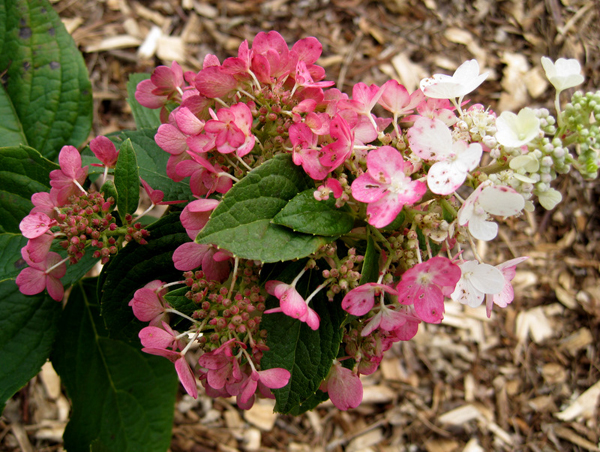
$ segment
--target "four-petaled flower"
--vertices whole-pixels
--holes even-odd
[[[403,156],[395,149],[390,146],[383,146],[370,152],[367,156],[367,172],[356,179],[351,186],[353,197],[359,201],[367,203],[367,219],[370,224],[378,228],[385,227],[393,221],[405,205],[411,205],[420,200],[426,191],[426,186],[423,182],[412,180],[409,174],[414,170],[411,164],[404,160]]]

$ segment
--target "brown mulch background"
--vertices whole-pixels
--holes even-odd
[[[512,305],[487,319],[484,308],[472,309],[450,302],[443,325],[425,325],[413,341],[398,344],[390,350],[377,373],[363,380],[366,395],[360,408],[343,413],[328,404],[297,418],[272,414],[272,403],[260,403],[248,412],[241,412],[229,401],[200,397],[197,402],[182,394],[177,404],[171,451],[383,451],[473,452],[480,451],[599,451],[600,348],[600,216],[598,208],[600,185],[575,176],[558,179],[556,186],[564,195],[563,203],[551,213],[538,208],[535,213],[507,223],[496,241],[478,250],[492,265],[523,254],[532,257],[519,267],[515,281],[517,296]],[[321,64],[340,89],[350,93],[354,82],[381,84],[394,76],[412,92],[421,78],[438,72],[452,73],[461,62],[475,57],[492,74],[470,99],[492,105],[492,109],[518,111],[523,105],[552,107],[553,90],[546,84],[539,61],[541,56],[577,58],[583,65],[587,90],[600,85],[600,3],[596,0],[461,1],[439,0],[284,0],[210,1],[60,0],[53,3],[84,55],[92,78],[96,113],[92,136],[135,127],[125,97],[129,73],[150,71],[157,65],[177,59],[186,69],[199,71],[205,54],[214,53],[222,59],[236,54],[239,43],[261,31],[278,30],[290,44],[304,36],[315,36],[324,44]],[[0,420],[0,451],[62,451],[61,434],[67,421],[69,405],[50,366],[10,401]],[[146,39],[152,29],[157,41]]]

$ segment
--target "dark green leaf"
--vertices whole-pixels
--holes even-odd
[[[263,356],[261,364],[264,369],[278,367],[286,368],[291,374],[290,384],[283,388],[272,391],[276,397],[276,412],[299,414],[314,407],[323,400],[324,395],[315,395],[320,384],[327,375],[338,352],[342,338],[342,331],[340,327],[347,314],[341,309],[340,301],[329,302],[323,290],[313,298],[310,305],[320,315],[320,325],[318,331],[313,331],[304,323],[280,313],[268,314],[264,315],[261,324],[267,331],[267,344],[270,349]],[[305,298],[313,291],[320,282],[317,271],[311,271],[302,277],[296,287],[300,294]],[[304,265],[301,263],[286,263],[278,265],[287,267],[276,277],[281,281],[290,283]],[[267,300],[267,309],[279,306],[278,300],[271,296]]]
[[[0,148],[0,232],[7,232],[20,233],[19,224],[23,217],[27,216],[33,207],[31,196],[37,192],[50,191],[49,172],[60,167],[43,157],[35,150],[26,146]]]
[[[138,129],[146,129],[144,128],[155,129],[161,125],[160,116],[160,109],[151,109],[144,107],[136,100],[135,95],[137,85],[142,81],[150,78],[152,74],[144,73],[136,73],[131,75],[127,84],[127,88],[128,96],[127,100],[130,106]]]
[[[131,308],[128,304],[135,292],[149,282],[158,279],[165,282],[182,280],[182,273],[174,268],[172,257],[174,250],[183,243],[189,242],[189,238],[180,222],[178,214],[172,214],[149,226],[150,235],[147,245],[140,245],[136,243],[130,243],[113,258],[103,270],[99,284],[102,303],[102,315],[112,337],[126,339],[137,342],[137,336],[142,324],[134,318]]]
[[[108,338],[100,315],[98,302],[95,298],[95,280],[87,280],[74,287],[59,325],[61,331],[53,351],[52,360],[72,402],[72,414],[63,437],[65,448],[71,452],[102,450],[125,452],[163,452],[169,448],[177,381],[173,366],[169,361],[163,358],[142,353],[139,349],[124,342]]]
[[[77,147],[88,137],[91,126],[93,109],[91,86],[84,61],[73,40],[66,30],[60,18],[47,0],[13,0],[2,4],[6,15],[4,40],[0,40],[0,72],[6,71],[6,89],[19,118],[29,145],[51,160],[55,160],[62,146],[69,144]]]
[[[105,181],[100,190],[101,191],[99,192],[104,194],[104,200],[108,200],[109,197],[113,197],[113,198],[115,202],[114,206],[118,205],[118,195],[116,187],[114,181],[110,179],[109,179]]]
[[[354,222],[354,218],[347,207],[341,208],[335,207],[335,198],[331,197],[327,200],[321,201],[317,201],[314,197],[314,189],[308,189],[295,196],[273,219],[273,223],[289,227],[295,231],[309,234],[327,236],[338,236],[347,233],[352,229]]]
[[[18,146],[21,144],[27,145],[27,141],[21,124],[11,100],[3,86],[0,86],[0,117],[2,120],[0,123],[0,141],[3,146]]]
[[[118,195],[118,212],[124,222],[126,214],[133,214],[137,209],[139,202],[140,183],[139,176],[139,171],[135,152],[130,139],[126,139],[121,145],[119,151],[119,156],[115,170],[114,177],[114,182]]]
[[[184,296],[191,289],[188,287],[183,287],[169,292],[165,295],[165,299],[171,307],[187,315],[191,315],[195,310],[199,309],[199,306],[191,300]]]
[[[26,245],[28,240],[20,234],[2,233],[0,236],[0,282],[10,279],[15,279],[22,268],[26,267],[27,265],[21,256],[21,249]]]
[[[225,249],[242,258],[271,262],[283,261],[308,256],[332,239],[295,232],[285,227],[273,224],[272,220],[294,196],[312,186],[312,181],[301,168],[293,163],[290,155],[278,155],[249,173],[228,192],[213,213],[208,223],[196,238],[197,243],[212,244]]]
[[[61,305],[44,294],[29,296],[24,295],[19,292],[14,280],[0,281],[0,412],[2,411],[4,403],[17,391],[39,372],[42,365],[46,362],[58,330],[57,325],[61,310]]]
[[[379,277],[379,259],[380,255],[375,245],[373,238],[369,235],[368,237],[366,250],[362,268],[360,282],[359,280],[360,285],[372,282],[376,282]]]

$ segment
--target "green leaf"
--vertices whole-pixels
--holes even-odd
[[[0,86],[0,117],[2,120],[0,123],[0,142],[5,146],[17,146],[21,144],[27,144],[27,139],[24,134],[22,126],[13,105],[11,100],[3,86]]]
[[[28,240],[20,234],[6,233],[2,233],[0,236],[0,282],[11,279],[15,279],[20,271],[27,265],[21,256],[21,249],[27,244]]]
[[[44,294],[29,296],[24,295],[19,292],[14,280],[5,280],[0,283],[0,413],[6,401],[39,372],[42,365],[46,362],[58,330],[57,325],[61,310],[61,305]]]
[[[60,167],[41,156],[39,152],[27,146],[0,147],[0,232],[7,232],[20,233],[19,224],[23,217],[27,216],[33,207],[31,196],[37,192],[49,191],[50,187],[49,180],[49,172]]]
[[[150,78],[152,74],[146,73],[136,73],[130,75],[127,87],[128,96],[127,100],[131,108],[137,128],[142,129],[146,128],[155,129],[161,125],[160,116],[160,109],[151,109],[144,107],[136,100],[135,95],[137,85],[142,81]]]
[[[119,155],[114,174],[114,182],[118,195],[118,211],[124,223],[126,214],[133,214],[137,209],[139,202],[140,183],[138,166],[135,152],[130,139],[126,139],[120,146]]]
[[[61,333],[57,339],[52,355],[52,361],[72,402],[72,413],[64,434],[65,448],[71,452],[102,450],[126,452],[163,452],[169,448],[177,383],[173,366],[167,359],[142,353],[139,349],[124,342],[108,338],[99,311],[98,301],[95,297],[95,280],[85,280],[74,287],[59,325]]]
[[[330,238],[294,232],[288,228],[272,223],[272,219],[284,208],[286,204],[300,192],[310,188],[312,181],[301,168],[293,163],[290,155],[277,155],[249,173],[229,190],[211,216],[209,221],[195,240],[202,244],[214,244],[231,252],[238,257],[266,262],[284,261],[307,256],[313,253],[320,247],[329,242]]]
[[[354,224],[354,218],[347,207],[337,208],[335,205],[336,200],[331,196],[328,200],[318,201],[314,198],[314,189],[309,189],[300,193],[287,203],[287,204],[273,219],[273,223],[289,227],[295,231],[309,234],[327,236],[338,236],[349,232],[352,228]]]
[[[0,43],[0,72],[6,72],[6,89],[22,125],[28,144],[51,160],[56,159],[62,146],[69,144],[77,147],[88,137],[91,126],[93,110],[91,85],[83,58],[61,20],[47,0],[13,0],[2,3],[6,17],[4,38]]]
[[[166,167],[170,154],[160,148],[154,140],[156,129],[146,129],[138,131],[124,131],[113,134],[107,135],[115,144],[118,149],[128,138],[131,142],[135,151],[140,177],[144,179],[153,189],[162,191],[165,195],[164,201],[181,200],[191,200],[195,199],[192,194],[189,185],[189,180],[185,179],[180,182],[175,182],[166,175]],[[97,163],[98,160],[86,149],[82,157],[84,164]],[[98,173],[102,172],[101,168]]]
[[[379,259],[380,255],[375,245],[375,243],[371,235],[369,235],[367,241],[367,246],[361,272],[361,277],[359,283],[361,285],[372,282],[376,282],[379,277]]]
[[[185,297],[185,294],[191,289],[186,286],[169,292],[165,295],[165,299],[171,307],[187,315],[191,315],[195,310],[199,309],[199,305],[192,300]]]
[[[136,243],[130,243],[113,258],[103,270],[99,283],[99,287],[102,304],[102,315],[112,337],[127,339],[137,343],[137,335],[143,324],[134,318],[132,308],[128,305],[135,292],[149,282],[158,279],[165,282],[182,280],[182,273],[174,268],[172,257],[174,250],[180,245],[190,240],[179,220],[179,214],[170,214],[148,228],[150,235],[147,245],[140,245]]]
[[[299,414],[314,407],[325,399],[323,394],[317,394],[319,385],[327,375],[338,352],[342,339],[342,331],[341,326],[346,316],[338,300],[329,302],[323,290],[312,299],[311,306],[320,316],[320,325],[318,331],[313,331],[304,323],[280,313],[268,314],[263,316],[261,324],[267,331],[267,346],[271,349],[264,353],[261,363],[263,369],[281,367],[291,371],[291,382],[284,388],[273,390],[276,398],[275,411],[287,414]],[[305,298],[312,292],[321,281],[317,271],[310,271],[302,277],[296,287],[300,294]],[[303,266],[303,262],[276,264],[274,265],[286,267],[276,278],[281,281],[290,283]],[[270,295],[267,300],[267,309],[278,307],[279,301]]]
[[[116,187],[114,181],[110,179],[109,179],[105,181],[100,190],[101,191],[99,192],[104,194],[104,200],[108,200],[109,197],[113,197],[113,198],[115,202],[114,206],[118,205],[118,195]]]

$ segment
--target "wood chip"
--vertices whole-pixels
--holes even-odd
[[[471,404],[467,404],[460,407],[447,412],[438,417],[439,422],[443,424],[460,425],[464,424],[471,421],[482,417],[482,413],[480,412],[478,408]]]
[[[549,320],[541,307],[537,307],[527,311],[523,311],[517,316],[516,325],[516,335],[520,343],[524,343],[529,336],[536,343],[541,343],[553,336],[556,332],[553,328]]]
[[[393,57],[391,62],[398,75],[398,80],[408,91],[410,93],[414,92],[418,87],[419,89],[420,80],[430,75],[423,67],[411,61],[406,51]]]
[[[168,62],[176,61],[182,64],[186,59],[185,46],[182,39],[179,37],[163,36],[158,39],[158,46],[156,52],[157,56],[163,61]]]
[[[457,441],[450,439],[434,439],[432,440],[428,440],[424,445],[425,449],[429,452],[451,452],[455,451],[459,448],[459,444]]]
[[[584,448],[590,451],[595,452],[600,452],[600,448],[595,445],[589,441],[578,435],[571,430],[567,428],[560,426],[556,426],[554,429],[554,433],[558,436],[576,445]]]
[[[371,446],[377,445],[382,441],[384,437],[382,429],[378,428],[370,431],[355,438],[349,442],[346,448],[346,452],[357,452],[364,451]]]
[[[91,44],[85,47],[85,52],[91,53],[96,52],[106,51],[125,48],[136,47],[141,44],[141,40],[135,37],[127,35],[120,35],[116,36],[108,37],[95,44]]]
[[[578,351],[592,344],[593,340],[592,334],[589,329],[585,328],[581,328],[576,332],[572,334],[562,341],[559,349],[568,351],[572,356],[576,355]]]
[[[572,421],[580,417],[587,419],[592,419],[595,415],[595,414],[600,396],[600,381],[589,388],[564,410],[559,413],[555,413],[556,417],[564,421]]]
[[[278,415],[279,414],[273,412],[274,404],[274,400],[268,399],[259,399],[253,406],[251,409],[244,412],[244,419],[251,424],[263,431],[268,432],[272,430]]]
[[[510,52],[504,52],[501,60],[506,66],[503,72],[501,84],[505,91],[501,94],[499,103],[497,108],[499,112],[507,110],[516,112],[526,105],[529,100],[527,89],[524,79],[530,68],[527,58],[523,55]]]
[[[257,451],[261,449],[261,445],[262,435],[260,430],[256,428],[249,428],[244,431],[243,436],[244,449],[248,451]]]
[[[61,383],[60,378],[54,369],[51,363],[48,361],[43,365],[40,373],[40,377],[46,391],[46,393],[51,400],[56,400],[60,397],[61,393]]]
[[[159,40],[162,36],[162,31],[158,26],[154,25],[150,30],[141,46],[138,49],[137,53],[139,58],[144,59],[149,59],[153,57],[157,50]]]

